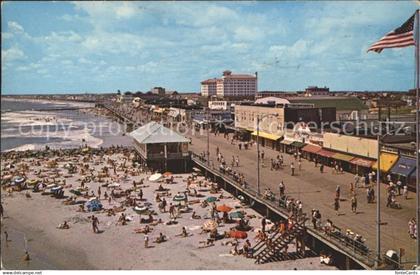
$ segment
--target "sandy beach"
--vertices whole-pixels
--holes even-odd
[[[109,215],[106,210],[91,212],[78,212],[80,206],[63,204],[68,198],[59,199],[27,190],[19,192],[9,192],[10,188],[3,186],[1,197],[5,215],[2,220],[2,266],[6,269],[172,269],[334,269],[334,267],[321,265],[316,257],[257,265],[254,260],[243,256],[229,254],[233,247],[225,243],[235,239],[227,238],[216,241],[214,246],[200,248],[200,241],[206,241],[208,234],[200,234],[202,225],[209,221],[209,207],[201,207],[201,202],[210,196],[219,197],[222,193],[222,198],[215,202],[218,205],[226,204],[236,211],[243,211],[252,229],[247,232],[249,241],[254,245],[256,232],[261,226],[259,214],[252,209],[241,205],[239,200],[222,190],[215,194],[210,194],[210,183],[200,176],[191,181],[191,174],[173,175],[173,184],[166,184],[166,177],[157,182],[148,181],[151,173],[141,172],[141,168],[133,166],[133,155],[120,149],[102,154],[90,153],[81,153],[73,156],[25,158],[18,160],[2,160],[2,180],[7,173],[16,174],[23,170],[27,180],[38,179],[52,185],[56,178],[56,186],[63,186],[65,196],[76,196],[69,190],[79,188],[83,179],[88,196],[77,196],[76,200],[88,200],[90,196],[98,196],[98,187],[102,185],[100,201],[105,209],[115,209],[115,215]],[[156,192],[160,184],[168,191],[167,202],[175,204],[173,197],[179,192],[185,192],[189,176],[190,189],[196,188],[200,197],[189,197],[189,212],[180,213],[175,224],[169,225],[164,224],[170,220],[168,212],[161,213],[155,200]],[[161,219],[162,223],[148,226],[153,229],[148,235],[150,239],[149,248],[144,248],[144,233],[135,233],[135,229],[144,228],[146,224],[140,223],[140,219],[148,216],[137,214],[127,202],[128,197],[135,200],[138,206],[149,205],[149,209],[157,214],[152,216],[155,221]],[[132,190],[129,196],[114,197],[109,203],[104,197],[105,190],[109,195],[114,188],[116,194]],[[101,234],[93,233],[90,218],[92,214],[98,217]],[[216,229],[220,234],[237,225],[221,223]],[[118,221],[122,212],[128,217],[127,225],[120,225]],[[162,232],[168,239],[162,243],[152,243]],[[70,174],[64,166],[68,167],[69,163],[73,164],[77,172]],[[58,224],[68,221],[69,229],[57,229]],[[182,227],[186,227],[189,237],[176,236],[182,232]],[[31,261],[23,261],[25,250],[29,250]],[[108,176],[99,179],[99,174],[103,172],[108,166]],[[134,199],[139,196],[140,187],[143,192],[143,201]],[[194,210],[201,219],[191,219]],[[240,238],[238,247],[242,248],[245,240]],[[9,242],[5,241],[4,231],[7,231]],[[293,252],[295,248],[291,245],[288,252]],[[104,187],[112,183],[117,187]],[[12,162],[15,168],[9,168]],[[42,179],[40,175],[49,175]],[[134,188],[133,181],[137,183]]]

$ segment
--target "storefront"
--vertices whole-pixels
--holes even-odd
[[[355,157],[344,153],[335,153],[332,157],[337,164],[345,171],[349,172],[352,170],[352,166],[350,162],[350,161]]]
[[[294,141],[291,145],[291,147],[295,148],[294,149],[294,152],[300,152],[301,150],[306,144],[302,142],[298,141]]]
[[[322,148],[322,147],[315,145],[310,144],[306,144],[302,149],[302,157],[310,161],[315,161],[317,158],[317,152],[319,152]]]
[[[399,178],[403,183],[404,184],[409,184],[409,180],[412,175],[413,175],[415,179],[416,163],[416,159],[403,156],[401,156],[392,168],[390,172],[393,180],[397,181]]]
[[[263,147],[268,147],[274,150],[279,150],[279,140],[282,136],[272,134],[261,131],[259,131],[258,134],[258,138],[260,145],[265,146]],[[257,131],[255,131],[251,133],[252,138],[256,141],[257,141]]]
[[[333,165],[332,156],[337,153],[336,152],[330,151],[326,149],[321,149],[321,150],[317,152],[318,158],[319,163],[321,163],[328,166],[332,166]]]
[[[364,158],[358,157],[356,157],[349,161],[352,164],[353,168],[351,172],[363,176],[361,175],[365,175],[371,171],[372,166],[375,162],[375,160],[371,160]]]
[[[280,151],[284,153],[293,154],[295,152],[293,147],[291,147],[291,144],[295,141],[290,139],[284,138],[280,143]]]
[[[380,169],[381,171],[383,177],[384,175],[389,173],[391,169],[398,160],[398,155],[386,152],[381,152],[380,157]],[[372,169],[377,170],[378,170],[378,162],[376,161],[372,167]]]

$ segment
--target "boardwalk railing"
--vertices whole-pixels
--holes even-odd
[[[359,263],[361,262],[365,268],[372,268],[375,262],[375,256],[364,242],[357,241],[342,233],[340,228],[335,227],[335,230],[329,231],[324,230],[324,227],[319,228],[315,228],[309,220],[305,224],[305,225],[309,234],[322,242],[333,244],[342,252],[344,252]],[[207,159],[201,155],[191,152],[191,160],[203,168],[215,175],[221,178],[242,192],[247,194],[257,200],[261,202],[271,209],[274,209],[277,213],[286,218],[291,214],[288,210],[283,200],[276,198],[269,200],[258,194],[256,190],[245,181],[244,183],[240,184],[231,174],[215,169],[214,165],[207,165]],[[258,249],[261,247],[255,246],[254,249]]]

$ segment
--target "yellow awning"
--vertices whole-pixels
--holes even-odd
[[[259,131],[259,137],[266,138],[272,140],[277,140],[281,138],[283,136],[280,136]],[[256,136],[257,136],[257,131],[255,131],[251,133],[251,135]]]
[[[398,155],[390,153],[382,152],[380,155],[380,168],[382,172],[388,172],[397,161],[399,157],[398,156]],[[378,166],[377,161],[373,164],[372,169],[378,170]]]
[[[339,160],[345,161],[348,162],[354,158],[355,157],[347,154],[341,153],[337,153],[333,155],[332,158]]]

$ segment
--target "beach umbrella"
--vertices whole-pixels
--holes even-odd
[[[201,170],[199,168],[195,167],[193,167],[193,171],[197,172],[201,172]]]
[[[213,196],[209,196],[211,197],[207,197],[206,200],[206,201],[210,203],[213,202],[217,201],[217,198]]]
[[[145,213],[149,211],[147,206],[141,206],[143,207],[136,206],[132,209],[138,214],[147,214]]]
[[[203,224],[203,228],[204,230],[208,230],[210,231],[216,229],[218,227],[218,223],[216,221],[212,220],[210,220]]]
[[[38,181],[37,179],[30,179],[32,180],[28,180],[27,183],[30,185],[35,185],[39,182]]]
[[[232,208],[224,204],[222,205],[217,206],[217,211],[222,212],[226,212],[226,213],[231,211],[232,209]]]
[[[185,195],[181,194],[178,194],[174,196],[173,201],[185,201],[186,199]]]
[[[166,172],[162,175],[165,177],[171,177],[173,175],[172,172],[167,171],[168,172]]]
[[[111,183],[113,184],[109,184],[108,187],[118,187],[121,185],[117,183]]]
[[[154,174],[149,177],[149,181],[157,181],[162,178],[162,174],[160,173],[156,173]]]
[[[231,219],[242,219],[244,218],[244,214],[242,212],[238,211],[234,212],[229,214],[229,215]]]
[[[229,234],[231,238],[240,239],[246,239],[247,237],[247,233],[243,231],[235,230],[234,231],[230,231]]]

